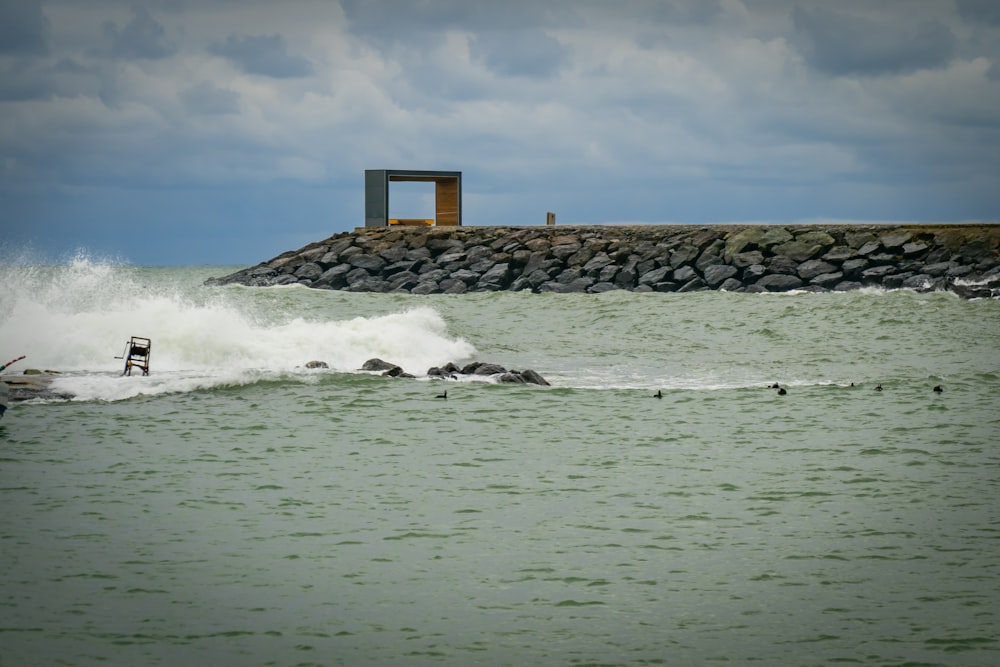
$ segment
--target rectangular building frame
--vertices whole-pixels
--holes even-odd
[[[365,170],[365,227],[381,227],[389,225],[389,205],[390,183],[403,181],[412,182],[435,182],[435,225],[440,226],[462,226],[461,187],[461,171],[393,170]]]

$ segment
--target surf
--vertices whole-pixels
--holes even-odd
[[[367,359],[380,356],[417,373],[452,360],[471,359],[476,349],[468,342],[449,333],[446,322],[434,308],[420,305],[378,315],[351,316],[332,293],[326,301],[315,289],[302,304],[301,288],[262,291],[245,288],[205,288],[200,277],[192,276],[190,282],[179,279],[180,272],[119,264],[79,254],[58,266],[11,262],[0,263],[0,278],[7,287],[0,297],[0,354],[26,354],[25,367],[58,371],[52,382],[52,391],[85,400],[119,400],[137,395],[187,391],[292,377],[306,378],[319,372],[305,367],[310,360],[324,361],[328,372],[358,372]],[[124,363],[116,358],[132,335],[151,338],[150,377],[121,377]]]

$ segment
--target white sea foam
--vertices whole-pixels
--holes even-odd
[[[317,372],[304,368],[310,359],[328,363],[330,371],[355,372],[371,357],[386,359],[417,375],[435,365],[471,358],[475,351],[467,341],[449,335],[444,319],[431,307],[418,307],[371,317],[350,317],[332,308],[281,308],[281,300],[296,299],[295,291],[269,291],[263,302],[248,290],[224,290],[178,285],[151,274],[150,270],[97,262],[80,255],[63,265],[44,267],[14,263],[0,264],[0,283],[7,287],[0,295],[0,357],[28,356],[19,368],[53,369],[63,373],[52,387],[80,398],[114,400],[140,394],[153,394],[249,383],[296,373],[306,379]],[[123,354],[126,343],[132,335],[151,338],[151,377],[119,378],[125,362],[114,357]],[[323,293],[311,290],[310,298]]]

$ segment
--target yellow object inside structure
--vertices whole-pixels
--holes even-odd
[[[433,225],[435,221],[430,219],[395,218],[397,219],[390,218],[388,221],[390,225],[410,225],[414,226],[427,225]]]

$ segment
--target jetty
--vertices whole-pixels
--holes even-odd
[[[542,293],[600,293],[615,290],[643,292],[690,292],[716,289],[735,292],[846,291],[870,286],[921,291],[946,290],[967,298],[1000,297],[1000,223],[965,223],[961,224],[658,225],[490,226],[376,225],[343,232],[223,277],[206,280],[209,285],[275,286],[296,284],[316,289],[419,294],[453,294],[503,290]]]

